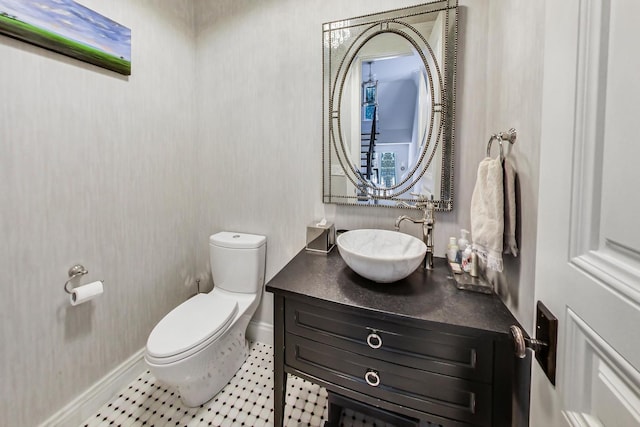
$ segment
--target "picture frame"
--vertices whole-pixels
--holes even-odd
[[[0,0],[0,33],[7,36],[125,75],[131,75],[131,30],[124,26],[72,0]]]
[[[365,106],[373,104],[377,104],[377,81],[370,81],[362,83],[362,105]]]

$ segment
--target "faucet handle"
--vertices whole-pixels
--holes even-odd
[[[421,201],[416,203],[416,207],[422,209],[424,213],[424,218],[432,224],[435,222],[435,204],[434,199],[432,194],[429,200]]]
[[[426,218],[432,218],[434,214],[435,208],[435,204],[433,194],[423,194],[415,193],[411,192],[410,195],[417,197],[414,206],[404,201],[400,201],[396,202],[396,207],[403,207],[415,208],[423,210]]]
[[[422,209],[426,211],[429,210],[432,216],[435,206],[433,194],[427,195],[428,194],[409,193],[417,198],[415,205],[416,208]]]

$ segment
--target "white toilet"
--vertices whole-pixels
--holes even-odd
[[[210,236],[210,259],[214,288],[209,294],[199,294],[181,304],[170,312],[155,326],[147,341],[145,359],[153,375],[163,383],[177,388],[183,403],[191,407],[199,406],[214,397],[230,380],[247,358],[248,349],[245,337],[246,328],[260,301],[264,283],[266,251],[266,236],[227,232],[221,232]]]

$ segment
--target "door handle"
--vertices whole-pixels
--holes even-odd
[[[521,358],[525,358],[526,354],[526,349],[529,348],[535,352],[542,351],[546,347],[548,347],[548,343],[537,339],[533,339],[525,336],[523,330],[519,326],[515,325],[510,325],[510,331],[511,335],[514,342],[514,349],[516,357]]]

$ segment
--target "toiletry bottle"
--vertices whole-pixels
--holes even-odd
[[[456,262],[464,266],[464,261],[465,257],[464,252],[470,245],[468,239],[469,231],[465,229],[460,229],[460,237],[457,242],[458,249],[458,253],[456,257]]]
[[[461,266],[462,264],[463,271],[468,273],[471,271],[472,267],[472,256],[473,252],[470,245],[467,245],[466,250],[465,248],[462,252],[461,261]]]
[[[471,255],[471,262],[470,260],[471,267],[469,273],[472,277],[477,277],[479,276],[479,272],[478,259],[476,251],[474,250]]]
[[[450,237],[449,242],[447,249],[447,256],[450,262],[456,262],[456,260],[458,253],[458,246],[456,242],[456,238],[454,237]]]

